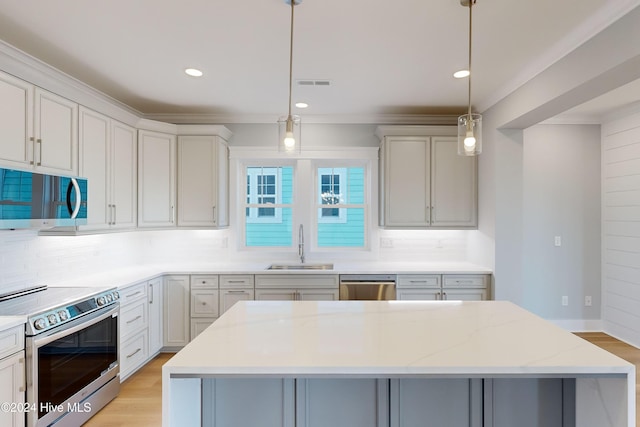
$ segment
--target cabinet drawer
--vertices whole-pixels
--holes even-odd
[[[121,337],[126,338],[131,335],[148,326],[148,307],[146,299],[145,299],[129,305],[120,311],[120,321]]]
[[[254,289],[254,275],[220,275],[220,280],[219,284],[221,289],[232,289],[236,288],[249,289]]]
[[[22,350],[24,350],[25,346],[25,329],[24,325],[20,325],[0,332],[0,359]]]
[[[142,282],[137,284],[120,289],[118,291],[120,295],[120,304],[122,308],[136,300],[146,297],[147,293],[147,282]]]
[[[401,289],[404,288],[440,288],[441,284],[441,275],[397,275],[397,288]]]
[[[275,275],[255,275],[255,288],[284,289],[324,288],[338,289],[339,285],[338,275],[301,274],[279,274]]]
[[[219,291],[210,289],[196,289],[191,291],[191,317],[218,317],[219,297]]]
[[[486,288],[488,284],[488,275],[444,275],[443,278],[444,282],[443,287],[460,288]]]
[[[122,380],[133,372],[137,368],[143,364],[148,358],[148,330],[144,329],[124,342],[120,351],[121,375],[121,380]]]
[[[190,285],[191,289],[204,288],[218,288],[218,275],[192,275],[190,278]]]

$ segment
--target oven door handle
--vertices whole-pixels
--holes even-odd
[[[52,330],[51,332],[31,337],[33,345],[38,348],[63,337],[79,331],[97,323],[109,317],[113,317],[118,316],[119,307],[119,303],[115,303],[112,307],[113,308],[98,310],[80,317],[71,322],[67,323],[61,330]]]

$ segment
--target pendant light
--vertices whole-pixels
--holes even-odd
[[[289,73],[289,82],[288,115],[278,118],[279,136],[278,150],[282,152],[291,153],[299,153],[301,150],[301,124],[300,117],[291,113],[292,99],[292,82],[293,60],[294,14],[294,6],[300,4],[302,0],[285,0],[285,4],[290,4],[291,8],[290,50]]]
[[[461,115],[458,119],[458,155],[473,156],[482,153],[482,114],[472,113],[471,106],[471,80],[473,75],[471,71],[472,55],[472,8],[477,0],[460,0],[461,5],[469,8],[469,47],[468,56],[469,64],[468,69],[469,73],[468,80],[468,110],[467,114]]]

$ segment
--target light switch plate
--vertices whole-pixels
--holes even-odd
[[[554,241],[554,245],[557,247],[561,246],[562,242],[561,236],[555,236]]]

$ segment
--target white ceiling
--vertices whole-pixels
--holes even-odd
[[[90,85],[146,115],[204,114],[220,122],[252,122],[271,121],[287,112],[290,8],[283,0],[222,1],[218,0],[121,0],[99,1],[75,0],[0,0],[0,39]],[[293,100],[309,102],[309,109],[293,111],[310,118],[348,122],[368,121],[375,116],[425,114],[459,114],[467,103],[467,79],[455,80],[451,73],[466,66],[468,10],[456,0],[305,0],[295,8],[294,79],[329,79],[331,87],[294,87]],[[482,111],[640,3],[636,0],[478,0],[474,10],[474,50],[473,105]],[[623,105],[610,100],[601,106],[591,106],[590,115]],[[182,72],[188,67],[202,68],[206,76],[195,80]],[[631,98],[640,99],[640,85],[634,85]]]

